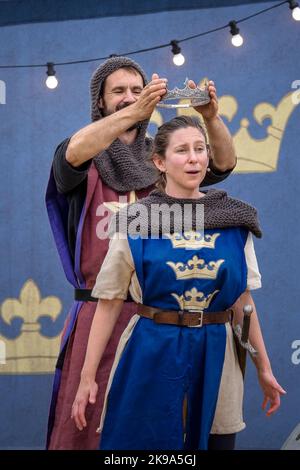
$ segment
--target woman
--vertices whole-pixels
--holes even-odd
[[[120,341],[106,394],[106,403],[101,419],[101,449],[234,449],[235,433],[246,427],[242,418],[243,381],[234,345],[231,323],[233,311],[234,321],[239,320],[245,303],[253,306],[249,340],[258,353],[254,360],[264,397],[263,409],[270,403],[267,415],[274,413],[280,405],[280,395],[285,393],[273,375],[264,344],[254,304],[249,291],[260,286],[260,279],[251,235],[261,236],[255,209],[245,203],[228,197],[224,191],[211,190],[199,192],[199,186],[206,172],[209,150],[204,131],[196,119],[180,116],[160,126],[155,139],[152,160],[161,173],[159,189],[125,211],[119,213],[119,230],[111,241],[109,250],[92,292],[99,300],[89,339],[86,357],[81,376],[81,381],[72,409],[72,415],[78,428],[86,427],[85,410],[88,402],[94,404],[97,391],[95,373],[129,290],[133,299],[140,304],[139,313],[132,318]],[[123,212],[127,215],[126,227],[127,237],[119,236]],[[201,233],[199,225],[201,208],[204,208],[204,233]],[[139,226],[139,236],[132,231]]]

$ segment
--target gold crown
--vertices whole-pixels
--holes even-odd
[[[185,291],[184,295],[179,296],[175,293],[172,293],[172,295],[177,301],[179,305],[181,310],[196,311],[200,311],[205,309],[209,306],[212,299],[215,294],[219,292],[219,290],[217,290],[205,297],[204,293],[197,290],[197,288],[193,288],[189,291]]]
[[[207,265],[204,259],[198,258],[196,255],[185,264],[181,262],[175,263],[170,261],[170,262],[165,263],[172,268],[176,276],[176,280],[185,279],[189,279],[193,278],[200,279],[216,279],[217,277],[219,268],[224,261],[224,259],[220,259],[216,261],[210,261]]]
[[[192,231],[188,231],[183,233],[165,234],[165,236],[171,240],[173,248],[197,249],[206,248],[210,248],[215,249],[215,243],[216,239],[220,236],[220,233],[215,233],[211,235],[209,234],[204,234],[200,232]]]
[[[234,172],[239,173],[256,173],[273,172],[277,170],[279,156],[281,143],[290,117],[297,105],[299,105],[299,100],[293,98],[295,91],[288,93],[282,97],[277,106],[267,102],[261,102],[255,105],[253,111],[254,122],[263,128],[266,118],[271,121],[270,125],[265,128],[265,137],[261,139],[254,138],[249,131],[250,121],[249,117],[243,117],[240,122],[240,127],[237,132],[233,135],[233,141],[238,159]],[[219,115],[226,117],[230,123],[238,113],[238,103],[235,97],[230,95],[224,95],[218,99],[219,109]],[[156,108],[150,122],[158,126],[164,122],[161,114]],[[199,117],[199,113],[192,108],[178,110],[177,114]]]
[[[13,317],[19,317],[23,319],[20,335],[15,339],[10,339],[0,335],[0,341],[2,357],[0,360],[0,374],[24,374],[49,373],[54,371],[59,350],[60,340],[60,334],[54,337],[49,337],[43,336],[40,332],[41,325],[38,323],[38,319],[43,316],[49,316],[53,321],[57,318],[62,308],[62,304],[57,297],[51,296],[41,299],[40,292],[33,280],[30,279],[26,281],[21,290],[19,299],[7,299],[2,303],[0,315],[5,323],[10,324]]]

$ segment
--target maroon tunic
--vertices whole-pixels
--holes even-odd
[[[107,382],[120,336],[127,325],[132,315],[136,313],[136,305],[132,302],[126,302],[114,330],[98,369],[96,378],[99,388],[96,403],[92,405],[88,404],[86,411],[87,426],[83,431],[79,431],[71,418],[71,409],[79,385],[81,371],[84,361],[90,329],[97,303],[88,301],[82,303],[78,313],[76,322],[70,334],[62,369],[61,378],[56,404],[54,422],[50,438],[49,449],[82,449],[86,450],[98,448],[99,436],[96,432],[100,419]],[[98,206],[104,202],[118,201],[119,194],[104,184],[99,177],[98,171],[92,162],[88,175],[87,193],[82,218],[82,231],[79,225],[76,244],[75,259],[79,260],[81,280],[87,289],[92,289],[101,266],[108,249],[109,239],[103,240],[97,237],[96,228],[102,217],[96,215]],[[152,188],[135,192],[138,198],[146,196]],[[128,201],[129,192],[126,196]]]

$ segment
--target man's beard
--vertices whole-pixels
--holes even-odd
[[[127,107],[131,105],[132,104],[120,104],[116,106],[116,110],[114,111],[108,111],[106,107],[101,108],[102,113],[103,117],[106,117],[111,115],[118,111]],[[124,132],[130,132],[136,129],[140,129],[140,128],[142,124],[141,122],[138,122],[134,124]]]

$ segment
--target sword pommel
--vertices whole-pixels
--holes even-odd
[[[248,304],[247,304],[243,307],[243,311],[245,315],[251,315],[252,311],[253,313],[253,308],[252,305]]]
[[[243,308],[244,317],[243,320],[242,332],[241,336],[241,340],[243,343],[247,343],[249,335],[250,323],[250,318],[253,311],[253,309],[252,305],[248,304],[246,304]]]

